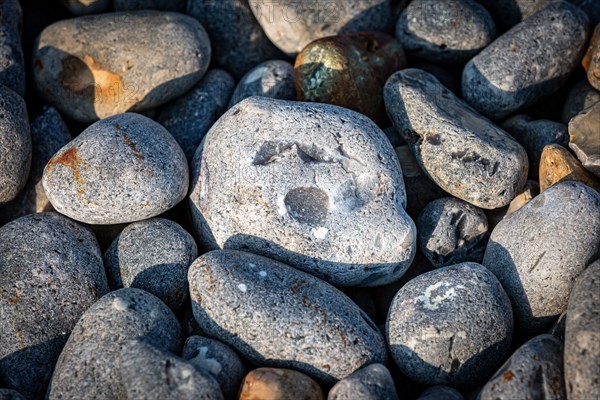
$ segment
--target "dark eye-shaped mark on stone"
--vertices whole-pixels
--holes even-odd
[[[296,220],[305,224],[317,226],[322,225],[326,221],[329,210],[329,198],[326,192],[316,187],[299,187],[289,191],[284,198],[284,203],[290,215]]]

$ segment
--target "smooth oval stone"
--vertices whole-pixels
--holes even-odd
[[[25,101],[14,91],[0,84],[0,150],[2,154],[0,161],[0,205],[14,199],[24,187],[28,179],[31,162],[31,137]]]
[[[415,226],[404,210],[405,196],[400,168],[389,141],[377,126],[367,118],[352,111],[326,104],[291,102],[258,97],[251,97],[234,106],[210,129],[192,162],[193,179],[190,204],[194,226],[202,243],[210,249],[224,248],[244,250],[274,258],[340,286],[374,286],[397,280],[409,266],[415,251]]]
[[[480,263],[483,258],[489,235],[487,218],[482,210],[463,201],[452,197],[445,197],[433,201],[424,208],[416,221],[418,235],[417,242],[420,250],[436,268],[469,261]]]
[[[569,180],[581,182],[600,192],[600,182],[597,177],[585,169],[581,164],[568,150],[561,146],[557,145],[547,145],[542,153],[540,169],[540,190],[543,191],[556,183]]]
[[[483,264],[499,279],[511,300],[515,317],[515,325],[524,335],[533,335],[546,332],[567,307],[568,298],[576,278],[600,251],[600,193],[578,182],[568,181],[556,184],[534,198],[522,208],[501,221],[492,232],[484,257]]]
[[[387,357],[384,339],[378,329],[366,314],[339,290],[317,278],[265,257],[233,250],[217,250],[204,254],[190,266],[189,278],[194,316],[201,328],[210,336],[218,338],[234,348],[250,361],[260,366],[292,368],[329,383],[346,377],[356,370],[368,364],[377,362],[384,363]]]
[[[600,318],[598,311],[600,304],[600,260],[596,260],[587,267],[577,280],[571,293],[568,304],[566,318],[564,360],[565,378],[568,400],[586,400],[600,397],[600,365],[598,361],[600,357]]]
[[[0,3],[0,85],[4,85],[23,97],[25,96],[25,72],[23,48],[21,44],[21,29],[23,21],[23,14],[22,9],[18,0],[5,0]]]
[[[93,124],[52,157],[45,168],[42,182],[49,200],[57,211],[79,221],[94,224],[118,224],[150,218],[170,209],[185,197],[188,187],[188,167],[185,155],[175,140],[164,127],[146,117],[132,113],[126,113],[104,119]]]
[[[399,400],[392,377],[388,369],[383,364],[372,364],[355,372],[332,387],[327,396],[327,400],[351,400],[355,399],[370,400]]]
[[[183,348],[182,357],[187,360],[200,370],[207,371],[214,376],[220,386],[224,399],[234,399],[238,393],[241,384],[247,371],[241,359],[235,351],[225,344],[217,340],[198,336],[189,336],[186,341]]]
[[[150,9],[154,10],[167,11],[184,12],[187,0],[113,0],[113,6],[116,11],[126,11]]]
[[[395,297],[390,308],[386,325],[387,338],[393,359],[403,373],[413,380],[426,385],[445,384],[458,387],[472,387],[488,378],[499,366],[508,352],[513,332],[513,318],[509,300],[500,283],[488,270],[476,263],[464,263],[453,266],[445,267],[418,276],[402,287]]]
[[[572,87],[568,94],[563,106],[562,121],[564,124],[568,124],[571,119],[580,113],[589,109],[597,103],[600,102],[600,92],[594,89],[587,80],[581,80]]]
[[[57,362],[47,395],[48,399],[73,398],[115,399],[127,398],[127,389],[121,381],[121,361],[125,359],[123,349],[130,340],[139,339],[162,350],[174,353],[181,347],[180,326],[175,316],[167,306],[154,296],[140,289],[128,288],[110,292],[87,309],[74,328]]]
[[[600,103],[597,104],[573,118],[569,123],[568,128],[570,139],[569,146],[575,153],[580,161],[582,162],[583,166],[597,176],[600,177],[600,136],[598,133],[598,126],[600,126]]]
[[[406,69],[397,72],[389,78],[385,86],[384,95],[387,112],[395,127],[408,143],[419,164],[435,183],[447,192],[478,207],[489,209],[501,207],[508,204],[522,189],[526,181],[528,166],[526,152],[511,136],[480,115],[446,88],[432,75],[418,69]]]
[[[566,80],[581,58],[587,38],[588,22],[587,15],[577,7],[564,1],[556,1],[515,26],[493,42],[466,64],[463,71],[462,90],[463,98],[480,113],[493,118],[501,118],[532,104],[557,90]]]
[[[565,386],[563,376],[563,346],[561,341],[553,335],[543,334],[533,338],[520,347],[515,352],[486,384],[478,395],[477,400],[510,400],[514,399],[531,400],[541,399],[556,400],[566,400]]]
[[[595,27],[588,49],[582,61],[582,64],[587,73],[587,77],[589,82],[595,89],[600,90],[600,24]]]
[[[464,397],[455,389],[448,386],[433,386],[421,393],[417,400],[464,400]]]
[[[187,92],[200,80],[208,68],[211,52],[209,39],[204,29],[195,19],[181,14],[146,10],[142,11],[113,13],[81,17],[57,22],[45,28],[34,44],[33,65],[33,76],[38,91],[44,100],[72,119],[84,122],[90,122],[128,111],[140,111],[161,105]]]
[[[477,0],[477,2],[483,5],[493,16],[498,26],[505,30],[513,26],[534,14],[553,1],[551,0],[513,0],[509,1],[487,0]]]
[[[102,12],[107,11],[111,4],[111,0],[60,0],[67,10],[73,14],[79,16],[99,13]]]
[[[382,93],[385,82],[392,73],[406,66],[406,57],[400,42],[387,34],[376,32],[359,32],[346,34],[319,39],[309,44],[299,53],[295,63],[295,85],[298,96],[298,100],[333,104],[357,111],[378,122],[385,118],[385,112]]]
[[[249,97],[254,96],[259,96],[285,100],[296,100],[294,85],[294,67],[286,61],[280,60],[270,60],[262,63],[253,68],[241,78],[234,91],[229,102],[228,108],[232,107],[236,104]]]
[[[295,370],[278,368],[259,368],[250,372],[243,380],[238,398],[240,400],[257,400],[266,399],[289,400],[303,399],[308,400],[323,400],[324,398],[322,391],[318,384],[309,377]]]
[[[0,309],[2,332],[0,336],[0,378],[7,387],[17,390],[30,398],[42,397],[51,378],[54,366],[71,331],[85,310],[108,291],[100,250],[92,233],[80,225],[56,213],[44,213],[25,216],[0,227]]]
[[[115,240],[104,255],[105,265],[110,286],[113,290],[125,287],[133,287],[142,289],[158,297],[173,310],[180,308],[189,298],[187,275],[189,266],[198,256],[197,247],[191,235],[175,222],[160,218],[155,218],[134,223],[127,226]]]
[[[235,86],[233,78],[225,70],[216,69],[209,70],[196,86],[184,95],[165,105],[161,110],[156,120],[170,132],[181,147],[185,154],[188,161],[191,161],[198,146],[209,129],[226,110],[228,102]]]
[[[437,63],[443,62],[456,63],[466,62],[490,43],[496,36],[495,24],[491,16],[485,8],[473,0],[448,0],[441,2],[434,0],[414,0],[403,10],[396,24],[395,33],[409,55]]]

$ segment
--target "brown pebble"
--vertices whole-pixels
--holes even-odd
[[[238,400],[324,400],[323,392],[317,383],[309,377],[297,371],[288,369],[276,368],[258,368],[247,374],[242,383]]]
[[[566,149],[560,145],[552,144],[544,147],[540,162],[540,169],[539,173],[540,189],[542,192],[551,186],[559,182],[566,181],[579,181],[587,185],[600,192],[600,183],[594,175],[585,169],[577,159]]]
[[[587,76],[589,81],[592,86],[598,90],[600,90],[600,23],[595,28],[590,43],[589,47],[585,55],[582,60],[582,64],[584,68],[587,72]]]
[[[570,139],[569,146],[575,153],[585,168],[600,178],[600,103],[596,103],[595,105],[574,117],[569,123],[568,128]]]

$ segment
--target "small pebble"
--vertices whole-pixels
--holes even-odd
[[[270,60],[257,65],[241,78],[234,91],[229,102],[228,108],[232,107],[236,104],[249,97],[254,96],[259,96],[285,100],[295,100],[294,77],[294,67],[286,61],[280,60]]]
[[[327,396],[327,400],[352,400],[356,399],[367,400],[399,400],[392,377],[388,369],[383,364],[372,364],[355,372],[332,387]]]
[[[464,400],[464,397],[455,389],[451,387],[447,386],[433,386],[421,393],[417,400]]]
[[[600,137],[599,133],[600,119],[600,103],[597,104],[573,118],[569,121],[568,129],[570,137],[569,146],[574,152],[585,168],[592,172],[596,176],[600,177]]]
[[[5,0],[0,3],[0,85],[3,85],[14,91],[21,96],[25,96],[25,69],[23,49],[21,41],[22,32],[21,29],[23,22],[23,14],[21,6],[18,0]]]
[[[592,35],[588,49],[582,61],[582,64],[587,73],[587,77],[589,82],[595,89],[600,90],[600,23],[595,28]]]
[[[569,92],[563,106],[562,121],[566,126],[571,119],[580,113],[589,109],[596,104],[600,102],[600,92],[593,88],[586,79],[575,84]]]
[[[579,161],[564,147],[557,145],[547,145],[544,149],[541,159],[539,176],[540,184],[540,189],[542,192],[556,183],[569,180],[581,182],[600,192],[600,180],[594,175],[583,167]]]
[[[238,398],[240,400],[262,400],[266,399],[287,400],[323,400],[324,398],[322,390],[316,382],[309,377],[295,370],[278,368],[259,368],[252,371],[246,375],[242,384]]]

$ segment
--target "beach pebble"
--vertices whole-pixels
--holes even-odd
[[[501,118],[520,110],[555,92],[565,81],[577,65],[583,54],[587,38],[588,20],[586,14],[577,7],[565,1],[556,1],[521,22],[493,42],[468,62],[463,71],[462,89],[463,97],[469,104],[484,115],[495,118]]]
[[[512,0],[508,1],[488,0],[477,0],[477,2],[481,4],[491,13],[499,27],[505,30],[513,26],[534,14],[542,8],[552,2],[552,0]]]
[[[599,132],[600,122],[600,103],[596,103],[595,105],[575,117],[569,122],[568,129],[570,138],[569,145],[583,165],[587,169],[600,178],[600,136]]]
[[[509,300],[500,283],[487,269],[477,263],[462,263],[423,274],[408,282],[395,296],[389,311],[386,327],[387,338],[392,357],[403,373],[413,380],[426,385],[444,384],[458,387],[471,388],[484,381],[493,373],[505,359],[511,342],[513,330],[513,317]]]
[[[79,16],[99,13],[107,11],[110,6],[112,2],[111,0],[60,0],[67,10],[73,14]]]
[[[126,11],[150,9],[155,10],[166,11],[185,12],[187,0],[113,0],[113,6],[116,11]]]
[[[327,400],[351,400],[355,399],[368,400],[398,400],[398,398],[392,377],[388,369],[383,364],[372,364],[355,372],[332,387],[327,396]]]
[[[397,72],[389,78],[385,86],[384,95],[387,112],[396,130],[402,134],[422,168],[436,184],[449,193],[478,207],[489,209],[501,207],[508,204],[522,189],[526,180],[528,167],[526,151],[511,136],[480,115],[441,84],[433,75],[417,69],[406,69]]]
[[[59,21],[45,28],[34,44],[33,59],[33,75],[36,87],[44,101],[54,106],[71,119],[89,122],[128,111],[140,111],[161,105],[187,92],[200,80],[208,68],[211,55],[211,48],[208,36],[198,21],[183,14],[145,10],[88,16]]]
[[[583,167],[579,161],[564,147],[557,145],[547,145],[542,153],[539,178],[540,184],[540,189],[542,192],[556,183],[568,180],[581,182],[600,192],[600,180],[594,175]]]
[[[322,390],[316,382],[304,374],[294,370],[279,368],[259,368],[252,371],[244,378],[238,398],[240,400],[261,400],[266,399],[289,400],[295,400],[299,399],[308,400],[323,400],[324,398]]]
[[[208,336],[218,338],[234,348],[250,361],[260,366],[292,368],[328,383],[334,383],[362,367],[372,363],[385,363],[387,356],[383,337],[370,318],[339,290],[317,278],[265,257],[233,250],[216,250],[205,254],[195,261],[190,268],[189,275],[190,289],[195,319]]]
[[[589,109],[596,104],[600,102],[600,92],[592,87],[587,80],[581,80],[574,85],[569,92],[563,106],[562,121],[564,124],[568,124],[571,119],[580,113]]]
[[[490,43],[496,36],[495,24],[492,17],[484,7],[473,0],[448,0],[441,2],[434,0],[413,0],[402,12],[396,24],[395,34],[410,56],[438,63],[457,63],[466,62]]]
[[[21,96],[25,96],[25,70],[23,48],[21,42],[23,15],[21,6],[18,0],[5,0],[0,3],[0,85],[4,85],[14,91]]]
[[[50,399],[73,398],[85,398],[104,399],[127,398],[127,389],[121,379],[121,362],[126,359],[124,351],[129,341],[138,339],[165,351],[175,353],[181,346],[180,327],[178,321],[169,308],[156,297],[140,289],[128,288],[110,292],[92,305],[77,322],[57,362],[47,395]]]
[[[387,138],[374,123],[362,115],[333,105],[284,101],[258,97],[251,97],[234,106],[211,128],[193,161],[190,204],[194,226],[202,243],[210,249],[224,248],[244,250],[274,258],[339,286],[375,286],[397,280],[409,266],[415,252],[415,226],[404,210],[406,200],[399,163]]]
[[[249,97],[254,96],[259,96],[285,100],[296,100],[294,85],[294,68],[289,62],[281,60],[270,60],[257,65],[241,78],[234,91],[229,102],[228,108],[232,107],[236,104]]]
[[[575,280],[590,262],[600,251],[600,194],[582,183],[571,181],[559,183],[542,192],[518,211],[501,221],[492,232],[484,257],[483,264],[499,279],[511,300],[515,318],[515,325],[523,334],[532,335],[543,333],[547,331],[567,307],[568,298]]]
[[[431,387],[421,393],[417,400],[464,400],[464,398],[459,391],[451,387],[447,386],[442,386],[440,385]]]
[[[108,291],[108,287],[99,249],[93,234],[82,226],[56,213],[44,213],[25,216],[0,227],[0,314],[2,318],[2,333],[0,337],[0,375],[5,386],[17,390],[30,398],[42,397],[51,378],[54,366],[71,331],[84,311]]]
[[[133,113],[125,113],[104,119],[93,124],[53,156],[46,166],[42,182],[49,200],[57,211],[79,221],[94,224],[118,224],[150,218],[170,209],[186,196],[188,188],[188,165],[183,151],[166,129],[149,118]]]
[[[588,49],[582,61],[583,66],[587,73],[587,77],[589,82],[595,89],[600,90],[600,23],[595,28],[592,35]]]

